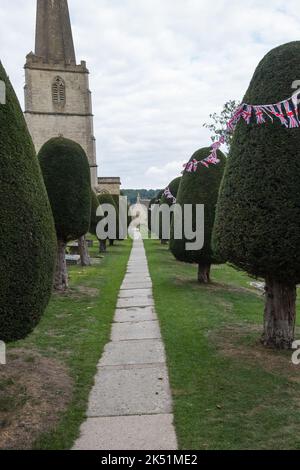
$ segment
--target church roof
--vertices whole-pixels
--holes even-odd
[[[37,0],[36,40],[35,45],[35,52],[36,56],[41,57],[44,62],[62,62],[66,64],[75,65],[76,61],[70,18],[67,0]]]

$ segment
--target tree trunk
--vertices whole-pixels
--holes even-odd
[[[57,243],[57,253],[56,268],[54,280],[54,289],[58,291],[63,291],[67,290],[69,286],[68,281],[68,274],[65,256],[66,244],[63,240],[58,240]]]
[[[83,236],[82,237],[78,239],[78,244],[81,261],[81,266],[91,266],[91,263],[87,246],[86,238],[87,237]]]
[[[209,264],[204,264],[206,265],[200,264],[198,266],[198,282],[201,283],[209,283],[210,281],[210,273],[211,265]]]
[[[100,240],[99,243],[99,252],[102,253],[106,252],[106,240]]]
[[[270,279],[266,279],[265,294],[266,298],[265,302],[264,321],[264,331],[262,337],[262,342],[265,346],[280,349],[290,349],[294,340],[294,335],[296,312],[296,286],[292,284],[284,284],[269,278]]]
[[[114,240],[109,240],[109,246],[114,246]]]

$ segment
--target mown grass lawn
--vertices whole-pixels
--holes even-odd
[[[225,265],[214,267],[212,271],[213,284],[209,286],[200,286],[196,280],[197,267],[176,261],[166,247],[160,245],[158,241],[148,240],[145,244],[153,283],[155,303],[166,349],[174,406],[175,423],[180,449],[300,449],[300,367],[291,364],[291,352],[276,352],[264,349],[259,342],[262,327],[263,295],[250,286],[251,279],[245,274]],[[297,338],[300,339],[300,331],[297,327]]]
[[[1,368],[0,381],[0,447],[7,445],[14,447],[29,445],[37,449],[69,449],[78,435],[80,425],[85,417],[89,392],[92,386],[97,363],[108,340],[120,286],[124,276],[132,242],[128,241],[117,242],[115,247],[108,247],[108,253],[97,260],[97,264],[87,268],[76,266],[70,268],[70,291],[63,295],[54,294],[40,324],[26,340],[14,343],[9,346],[8,365]],[[97,256],[97,241],[91,251],[93,256]]]

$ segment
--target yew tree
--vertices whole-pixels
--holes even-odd
[[[68,275],[66,266],[65,253],[67,242],[78,239],[88,232],[90,223],[91,207],[91,191],[90,170],[87,157],[83,149],[80,145],[73,141],[62,137],[51,139],[43,145],[39,153],[39,159],[54,218],[58,245],[57,252],[56,275],[55,273],[54,287],[57,291],[68,289]]]
[[[177,204],[181,205],[182,213],[182,221],[184,221],[185,205],[188,204],[192,206],[192,220],[193,232],[196,228],[196,205],[204,205],[204,244],[201,250],[186,250],[186,244],[190,242],[183,234],[182,239],[175,239],[173,224],[177,221],[173,221],[171,230],[170,249],[177,260],[185,262],[198,264],[198,280],[201,284],[210,282],[210,275],[211,265],[221,262],[221,259],[214,254],[211,243],[213,226],[215,218],[215,211],[218,198],[219,189],[223,175],[226,161],[225,155],[218,149],[217,156],[220,161],[218,164],[206,167],[199,163],[195,172],[190,172],[184,171],[177,195]],[[211,148],[207,147],[201,149],[194,153],[190,160],[191,161],[195,160],[200,161],[209,156],[211,152]]]
[[[96,193],[92,190],[91,191],[91,210],[90,225],[89,232],[94,235],[96,236],[96,233],[97,225],[100,219],[99,220],[99,216],[97,216],[97,212],[99,205],[99,201]]]
[[[171,181],[166,189],[162,193],[160,200],[160,205],[167,204],[170,208],[174,204],[177,197],[178,192],[181,180],[181,177],[177,177]],[[163,233],[163,215],[164,214],[160,213],[159,220],[159,237],[162,244],[167,244],[170,238],[170,232],[166,233],[167,237],[166,239]],[[169,220],[165,221],[171,226],[172,218],[173,216],[172,211],[169,216]],[[166,192],[167,190],[169,194],[169,198]]]
[[[6,92],[6,103],[0,105],[0,257],[0,341],[8,342],[21,339],[27,336],[39,322],[50,298],[52,286],[56,247],[56,241],[54,223],[48,198],[33,143],[28,131],[24,116],[13,88],[0,61],[0,80],[5,84]]]
[[[115,208],[116,217],[117,219],[117,212],[115,202],[111,194],[107,193],[103,193],[99,195],[98,194],[98,198],[99,206],[108,205],[110,205]],[[99,239],[99,251],[102,252],[106,252],[107,248],[107,241],[108,239],[110,243],[112,240],[107,237],[102,239],[97,238]],[[107,217],[107,213],[105,210],[101,210],[103,215],[99,216],[99,221],[100,221]],[[118,223],[116,219],[116,220],[116,227]],[[98,237],[98,233],[97,236]]]
[[[150,201],[148,209],[148,228],[150,232],[153,232],[153,228],[151,226],[151,214],[153,210],[157,210],[157,207],[160,203],[164,190],[160,190]],[[158,233],[157,236],[159,235]]]
[[[275,120],[267,119],[264,124],[257,125],[254,118],[248,125],[241,119],[235,131],[218,205],[216,219],[214,241],[217,251],[234,265],[244,270],[252,276],[265,279],[265,301],[263,343],[267,346],[286,349],[291,347],[294,338],[296,287],[300,280],[300,128],[289,129],[282,125],[279,119]],[[286,44],[271,50],[258,65],[243,101],[253,105],[272,104],[289,98],[292,93],[291,84],[300,76],[300,41]]]

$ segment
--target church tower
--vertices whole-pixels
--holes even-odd
[[[36,36],[35,45],[35,52],[27,55],[25,67],[25,116],[37,153],[46,141],[53,137],[62,136],[74,140],[82,146],[88,157],[90,165],[92,186],[96,188],[98,183],[97,178],[96,149],[95,140],[93,132],[93,119],[91,93],[89,89],[89,72],[84,61],[77,65],[67,0],[37,0]]]

